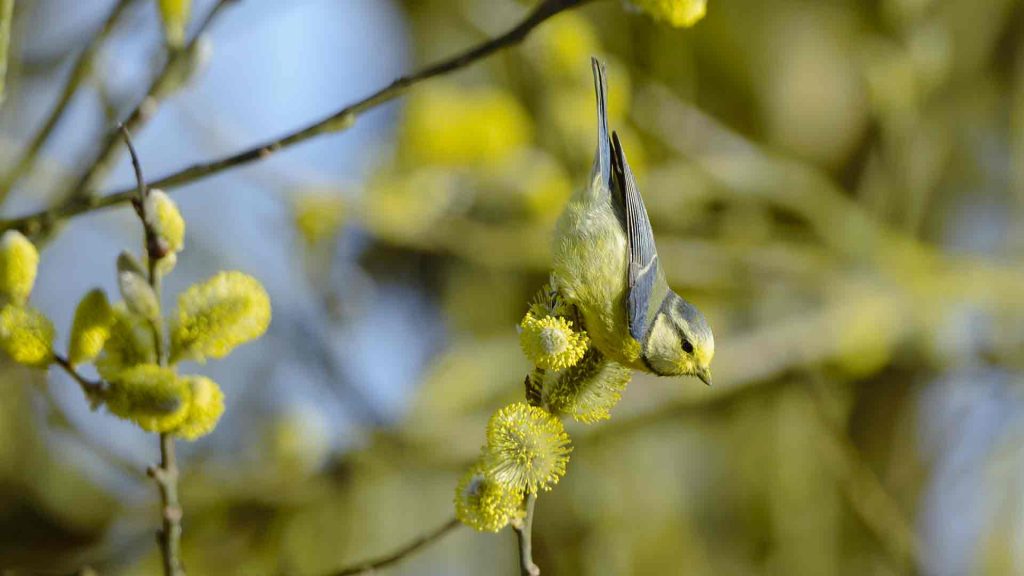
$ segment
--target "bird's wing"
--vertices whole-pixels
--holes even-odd
[[[604,65],[596,58],[592,57],[592,68],[594,79],[596,98],[598,126],[598,140],[591,180],[599,174],[606,191],[610,189],[612,176],[611,155],[611,142],[609,136],[606,105],[607,99],[607,84]]]
[[[627,310],[630,332],[634,339],[642,342],[646,334],[648,308],[658,276],[658,259],[652,230],[647,212],[617,135],[612,133],[614,187],[613,198],[622,203],[628,246],[628,293]]]

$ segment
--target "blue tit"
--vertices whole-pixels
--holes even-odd
[[[703,314],[694,306],[671,290],[659,262],[649,218],[617,134],[608,132],[606,109],[607,94],[604,66],[594,58],[592,64],[597,99],[598,145],[588,185],[577,191],[569,201],[557,224],[554,246],[553,284],[569,304],[575,305],[596,348],[606,356],[626,366],[664,376],[693,375],[711,385],[710,365],[715,351],[713,334]]]

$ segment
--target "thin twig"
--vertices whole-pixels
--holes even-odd
[[[153,79],[145,95],[123,122],[124,127],[132,131],[137,131],[153,116],[157,109],[161,98],[165,95],[173,82],[177,81],[175,73],[193,51],[198,41],[215,20],[222,10],[236,0],[219,0],[196,28],[195,33],[186,46],[171,51],[162,68]],[[69,195],[59,206],[66,206],[84,203],[88,204],[95,195],[96,189],[112,168],[120,151],[123,140],[119,129],[115,129],[107,137],[100,147],[96,156],[71,191]],[[37,233],[47,231],[60,220],[44,218],[36,222],[38,226],[31,233]],[[124,202],[131,198],[126,196]]]
[[[512,525],[516,533],[519,547],[519,556],[521,572],[521,576],[540,576],[540,568],[534,563],[532,555],[532,525],[536,500],[536,494],[527,494],[525,506],[526,512],[524,519]]]
[[[156,535],[161,551],[165,576],[185,576],[185,569],[181,558],[182,510],[178,496],[178,483],[179,473],[176,460],[174,435],[168,433],[160,433],[161,464],[157,467],[150,467],[147,472],[157,482],[162,504],[162,528]],[[163,325],[159,308],[161,289],[160,277],[156,263],[165,254],[160,250],[157,235],[147,216],[145,202],[148,190],[138,155],[132,141],[129,129],[121,123],[119,130],[130,155],[136,177],[137,193],[134,205],[145,232],[149,269],[148,280],[157,298],[158,308],[156,318],[150,322],[158,360],[161,366],[167,366],[166,346],[164,346]]]
[[[4,91],[9,54],[10,33],[14,12],[15,0],[0,0],[0,103],[2,103],[4,98]]]
[[[14,165],[4,176],[0,186],[0,204],[5,200],[12,186],[25,174],[32,170],[41,149],[62,118],[70,103],[85,79],[89,76],[102,46],[109,37],[127,8],[134,0],[118,0],[100,28],[76,60],[56,102],[43,123],[32,137]]]
[[[54,363],[60,367],[79,384],[79,385],[94,408],[102,399],[108,389],[108,384],[102,380],[93,380],[83,376],[65,356],[55,353],[53,354]]]
[[[175,188],[232,168],[265,158],[280,150],[326,133],[339,132],[350,127],[360,114],[393,100],[418,83],[465,67],[502,49],[516,45],[525,39],[532,30],[549,18],[565,10],[587,3],[592,0],[544,0],[521,22],[505,33],[455,56],[398,79],[367,97],[349,105],[314,123],[275,140],[269,141],[220,159],[194,165],[153,182],[152,186],[167,189]],[[135,192],[133,188],[114,192],[101,198],[92,197],[88,194],[75,196],[55,207],[23,217],[0,221],[0,231],[18,229],[32,236],[61,221],[89,212],[130,202]],[[126,124],[132,129],[131,117]],[[84,189],[88,189],[90,183],[85,183]]]
[[[352,576],[371,573],[399,562],[409,556],[433,543],[438,541],[461,524],[456,518],[451,518],[442,526],[415,539],[396,551],[387,555],[351,566],[332,573],[330,576]]]
[[[183,513],[178,496],[178,486],[179,472],[176,462],[174,436],[167,433],[160,433],[161,464],[150,468],[146,471],[157,483],[161,497],[161,508],[162,526],[157,536],[161,551],[163,563],[164,576],[185,576],[185,571],[181,556],[181,541],[182,529],[181,522]]]

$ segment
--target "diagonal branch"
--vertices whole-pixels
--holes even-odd
[[[188,44],[180,49],[172,50],[159,73],[154,77],[145,95],[123,123],[126,130],[136,131],[152,117],[156,110],[159,99],[168,93],[173,83],[177,81],[176,73],[194,50],[198,41],[223,9],[235,0],[219,0],[197,27],[195,32]],[[122,133],[119,128],[115,128],[108,135],[95,159],[72,190],[70,197],[72,201],[77,198],[93,196],[97,187],[109,172],[123,146]]]
[[[349,128],[361,114],[396,98],[418,83],[465,67],[498,51],[518,44],[524,40],[532,30],[551,17],[561,12],[586,3],[592,0],[544,0],[521,22],[505,33],[454,56],[396,80],[384,88],[316,122],[277,139],[266,142],[220,159],[194,165],[152,182],[152,186],[167,189],[178,187],[250,162],[262,159],[280,150],[326,133],[339,132]],[[17,229],[29,235],[34,235],[62,221],[84,213],[130,202],[134,195],[134,188],[117,191],[101,198],[84,195],[74,196],[53,208],[22,217],[0,221],[0,230]],[[92,183],[83,181],[76,189],[87,191]],[[131,130],[132,126],[130,118],[126,123]]]
[[[417,538],[391,554],[351,566],[332,573],[331,576],[354,576],[364,574],[370,574],[400,561],[427,546],[437,541],[461,524],[456,518],[452,518],[442,526]]]
[[[39,152],[63,116],[74,96],[85,79],[89,76],[101,48],[130,4],[136,0],[118,0],[96,34],[77,58],[56,102],[43,123],[31,138],[12,168],[4,176],[0,184],[0,204],[4,201],[12,186],[26,173],[31,171],[35,164]]]

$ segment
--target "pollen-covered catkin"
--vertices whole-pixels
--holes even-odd
[[[572,322],[564,318],[551,316],[537,317],[532,312],[528,312],[520,324],[520,343],[525,355],[538,367],[551,370],[561,370],[574,365],[582,358],[589,345],[589,339],[585,333],[573,331]]]
[[[175,434],[187,440],[193,441],[213,431],[224,411],[224,396],[219,386],[212,380],[203,376],[187,376],[183,378],[191,390],[190,401],[186,418],[174,431]]]
[[[202,362],[208,357],[223,358],[237,346],[255,339],[262,335],[269,325],[271,317],[270,299],[264,288],[256,279],[241,272],[231,271],[218,273],[207,281],[192,286],[179,296],[177,314],[172,318],[171,335],[171,360],[176,361],[187,357]]]
[[[15,362],[34,367],[45,367],[53,360],[52,347],[55,336],[55,330],[49,319],[39,311],[32,308],[8,304],[0,312],[0,346]]]
[[[622,393],[631,379],[632,370],[607,358],[596,349],[591,347],[579,363],[560,373],[546,373],[541,376],[545,398],[552,412],[571,416],[574,420],[585,423],[591,423],[609,418],[611,409],[619,402]]]
[[[506,526],[520,511],[523,495],[521,491],[509,488],[501,483],[487,477],[484,463],[478,462],[462,476],[456,487],[455,494],[456,517],[463,523],[479,531],[497,532]]]
[[[174,253],[182,251],[184,247],[185,229],[185,222],[175,202],[164,192],[158,189],[151,189],[147,194],[144,206],[147,223],[153,230],[169,252]]]
[[[560,420],[541,408],[521,402],[501,408],[491,418],[487,427],[487,445],[485,455],[485,463],[488,476],[510,489],[535,493],[540,489],[548,490],[564,475],[571,450],[569,437]]]
[[[17,231],[11,230],[4,233],[0,240],[0,295],[7,301],[21,306],[26,303],[32,290],[36,278],[39,260],[38,252],[33,244],[23,235]]]
[[[163,433],[171,431],[183,423],[188,416],[192,390],[186,380],[178,377],[172,369],[152,364],[143,364],[121,371],[116,377],[106,398],[106,404],[110,412],[120,417],[133,422],[146,431]]]

